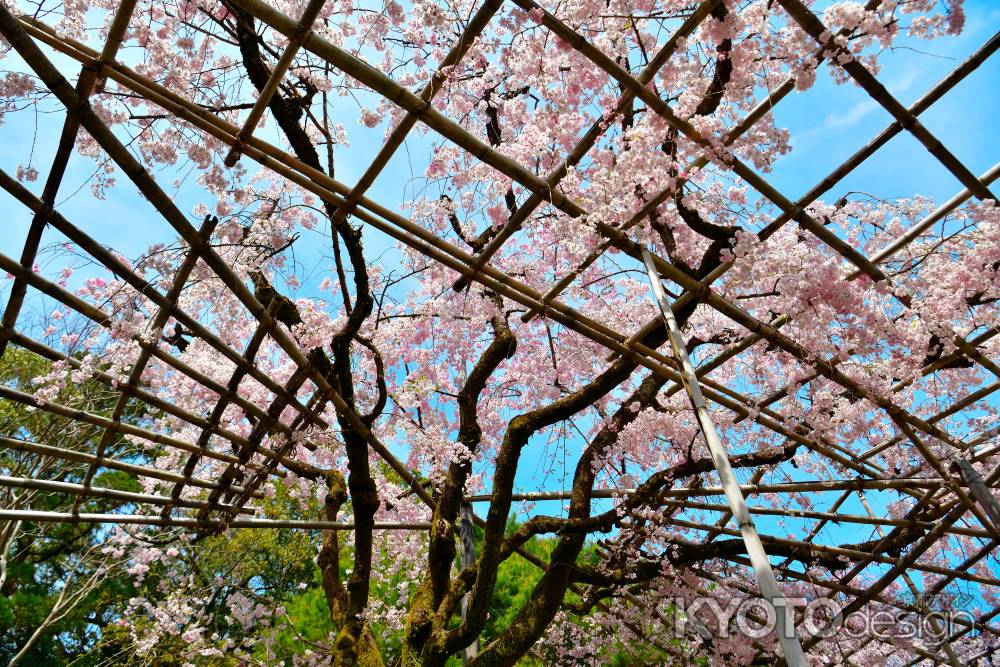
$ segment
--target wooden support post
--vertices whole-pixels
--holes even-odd
[[[459,533],[461,544],[460,564],[463,569],[472,566],[475,562],[476,558],[475,535],[474,530],[472,504],[465,502],[460,506],[460,516]],[[468,666],[479,654],[479,639],[477,639],[465,649],[463,655],[463,665]],[[468,611],[468,605],[472,592],[468,592],[462,597],[461,608],[462,621],[465,622]]]

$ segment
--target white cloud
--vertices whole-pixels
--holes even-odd
[[[876,101],[870,99],[866,99],[857,103],[845,111],[832,113],[827,116],[822,127],[828,129],[843,128],[853,126],[866,116],[880,107]]]

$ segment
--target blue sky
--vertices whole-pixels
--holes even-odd
[[[768,180],[794,200],[884,128],[892,118],[854,84],[834,85],[824,67],[815,86],[803,93],[793,93],[776,108],[777,125],[790,128],[793,151],[778,161]],[[136,193],[123,176],[103,201],[92,198],[87,184],[94,171],[93,161],[74,155],[60,192],[59,209],[89,234],[127,256],[136,256],[153,243],[174,240],[173,232]],[[995,119],[1000,116],[1000,57],[993,57],[922,116],[921,121],[977,175],[1000,159],[1000,131]],[[968,26],[960,37],[939,39],[930,44],[913,41],[883,55],[880,79],[898,99],[908,106],[989,38],[1000,24],[1000,5],[989,0],[973,0],[967,3]],[[921,194],[943,201],[963,187],[910,136],[903,132],[826,196],[829,202],[850,191],[863,191],[886,199]],[[62,123],[62,113],[10,113],[0,128],[0,167],[10,172],[31,160],[41,176],[30,188],[40,193]],[[370,197],[395,208],[413,195],[411,179],[423,172],[430,140],[416,135],[407,142],[369,192]],[[571,476],[579,449],[548,451],[534,442],[526,449],[517,483],[522,490],[563,487],[564,472]],[[379,147],[382,131],[363,131],[352,114],[341,120],[352,134],[352,150],[340,152],[337,178],[353,185]],[[31,216],[7,194],[0,192],[3,215],[0,252],[18,258]],[[329,271],[328,237],[322,229],[299,245],[296,257],[307,276]],[[387,268],[399,261],[391,241],[368,229],[365,244],[371,258],[383,252]],[[75,78],[80,66],[55,55],[54,60],[69,78]],[[186,211],[194,208],[196,194],[188,187],[179,202]],[[868,532],[845,527],[837,532],[849,539],[867,539]],[[863,515],[864,511],[856,502],[845,510]],[[61,239],[51,231],[44,237],[47,244]],[[0,303],[7,301],[6,285],[0,287]],[[545,504],[544,511],[558,510],[556,504]],[[772,521],[760,520],[765,533]],[[177,175],[165,171],[166,183]],[[543,474],[551,464],[552,475]],[[834,493],[822,505],[833,501]]]

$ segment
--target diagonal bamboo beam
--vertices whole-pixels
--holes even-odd
[[[244,467],[258,451],[261,443],[268,433],[268,428],[264,422],[259,422],[254,427],[248,438],[250,445],[237,453],[240,462]],[[306,382],[309,372],[306,368],[300,367],[292,375],[285,384],[285,388],[289,393],[294,394]],[[220,477],[220,481],[225,488],[232,485],[240,473],[240,466],[229,464]],[[287,406],[287,402],[279,395],[272,402],[268,409],[268,414],[276,420]],[[222,493],[222,489],[215,489],[209,495],[209,503],[218,503]],[[199,518],[207,518],[209,510],[204,509],[199,512]],[[225,508],[220,507],[219,510],[224,512]]]
[[[600,50],[533,0],[516,0],[517,4],[527,11],[541,12],[543,24],[622,85],[630,88],[667,122],[692,140],[709,150],[713,148],[710,142],[699,134],[690,122],[677,117],[666,103]],[[859,252],[806,212],[804,208],[789,201],[776,189],[730,153],[720,155],[721,162],[789,216],[874,280],[892,284],[887,276]],[[985,188],[970,172],[966,178],[959,179],[974,192],[982,192]],[[635,255],[633,243],[615,243],[616,247],[629,254]],[[892,290],[892,294],[905,305],[909,306],[909,298]],[[989,510],[995,512],[995,525],[1000,526],[1000,505]],[[898,118],[901,125],[912,129],[919,126]],[[611,228],[615,236],[624,237],[620,229]],[[596,228],[603,233],[608,226],[597,223]],[[909,118],[915,117],[904,109]],[[1000,369],[996,369],[999,377]]]
[[[364,195],[379,176],[417,122],[419,117],[415,113],[408,111],[390,133],[380,150],[356,184],[345,196],[345,201],[337,207],[331,219],[331,224],[334,229],[344,222],[353,211]],[[486,0],[472,18],[460,37],[445,57],[426,85],[419,94],[419,98],[429,105],[442,88],[448,76],[447,72],[457,65],[478,38],[491,19],[502,6],[502,0]]]
[[[748,494],[769,494],[838,491],[873,490],[936,489],[943,485],[943,480],[936,478],[911,478],[814,480],[763,484],[757,483],[740,485],[741,492]],[[663,498],[703,497],[717,495],[724,495],[724,488],[716,486],[710,487],[701,486],[688,488],[666,489],[661,492]],[[511,501],[525,501],[566,500],[572,497],[570,491],[541,491],[537,492],[517,493],[511,494]],[[593,492],[593,498],[624,498],[628,495],[634,493],[636,489],[598,489]],[[465,502],[488,502],[492,500],[492,494],[466,495]]]
[[[749,481],[749,486],[759,484],[767,473],[767,469],[762,466],[755,470]],[[718,529],[725,527],[733,516],[730,510],[726,508],[716,522],[714,526]],[[721,534],[718,530],[709,532],[703,543],[707,544],[715,540]],[[684,498],[684,502],[690,502],[689,498]],[[779,564],[778,569],[782,568]]]
[[[166,296],[167,302],[175,304],[178,300],[182,291],[198,261],[198,253],[194,250],[190,250],[179,267],[173,280],[173,284]],[[89,487],[94,476],[101,465],[106,448],[114,436],[114,430],[105,429],[96,447],[95,459],[88,467],[83,480],[83,487]],[[132,365],[124,385],[128,389],[135,389],[152,356],[153,346],[141,348],[139,356]],[[152,337],[158,343],[162,336],[163,330],[170,316],[171,309],[161,306],[154,317],[151,325]],[[111,417],[113,422],[120,422],[130,401],[130,393],[124,391],[119,393]],[[218,222],[217,218],[207,216],[199,232],[207,241]],[[79,498],[71,510],[75,513],[79,512],[81,500]]]
[[[579,217],[585,213],[583,208],[557,190],[550,190],[544,180],[516,161],[493,148],[440,112],[419,96],[411,92],[366,62],[327,41],[314,32],[309,30],[303,44],[304,48],[413,115],[426,125],[501,173],[510,177],[571,217]],[[291,35],[295,28],[295,21],[260,0],[232,0],[233,4],[283,35]]]
[[[905,129],[898,121],[894,121],[797,200],[796,204],[801,207],[809,206]],[[977,69],[1000,48],[1000,31],[929,90],[908,109],[911,114],[920,115],[966,77]],[[874,256],[871,261],[877,264],[887,257],[893,255],[928,228],[937,222],[972,196],[972,192],[966,189],[941,206],[936,212],[914,226],[914,233],[909,231]],[[758,233],[758,239],[766,240],[792,219],[784,212]],[[988,185],[1000,175],[1000,162],[980,178],[984,185]],[[724,263],[705,279],[709,285],[731,267],[733,263]],[[637,340],[659,325],[658,319],[653,319],[633,335]],[[863,273],[859,268],[852,276],[852,280]],[[782,85],[793,85],[789,80]]]
[[[803,667],[807,664],[794,627],[794,612],[789,616],[785,598],[772,571],[770,563],[730,464],[728,455],[709,412],[699,382],[689,358],[675,318],[649,253],[643,251],[647,272],[655,297],[667,326],[671,348],[681,368],[681,376],[703,435],[707,443],[733,516],[736,520],[752,564],[761,594],[772,606],[775,612],[775,629],[786,660],[793,667]]]
[[[165,413],[199,429],[211,429],[210,423],[203,417],[195,414],[166,401],[155,394],[138,387],[128,390],[120,385],[117,379],[105,372],[97,370],[92,378],[112,389],[119,389],[130,395],[133,399],[143,402],[155,410]],[[60,361],[78,370],[83,364],[80,360],[57,351],[16,331],[10,337],[10,342],[52,361]],[[225,428],[217,427],[213,432],[228,441],[235,447],[244,446],[247,442],[245,438]],[[275,475],[284,476],[284,471],[277,471]]]
[[[557,168],[547,176],[546,181],[550,188],[556,188],[572,167],[579,163],[611,126],[611,120],[631,107],[636,97],[633,91],[625,90],[613,112],[598,119]],[[721,0],[707,0],[698,6],[664,45],[636,78],[646,86],[675,53],[682,40],[687,39],[709,15]],[[505,243],[522,227],[524,223],[543,202],[543,198],[533,192],[526,201],[513,212],[506,223],[498,232],[478,253],[471,265],[477,271],[496,254]],[[457,292],[469,285],[469,279],[464,277],[456,281],[453,287]],[[547,295],[541,301],[546,302],[554,297]],[[662,201],[671,190],[660,195]]]
[[[955,402],[948,408],[927,419],[928,423],[935,424],[980,401],[1000,389],[1000,382],[995,382],[985,386]],[[902,436],[897,436],[867,450],[859,455],[860,460],[868,459],[897,444],[903,440]]]
[[[972,193],[967,189],[960,192],[912,227],[894,241],[873,256],[870,261],[875,264],[886,262],[918,236],[946,216],[971,197]],[[995,328],[968,341],[956,336],[953,341],[960,350],[976,350],[969,355],[973,360],[980,361],[985,358],[976,349],[977,345],[1000,331]],[[757,403],[762,406],[770,405],[788,395],[789,387],[784,387],[774,392]],[[985,184],[991,183],[1000,175],[1000,163],[998,163],[979,178]],[[943,359],[923,367],[922,376],[928,375],[948,362]],[[894,393],[910,385],[913,381],[902,381],[893,386]],[[855,271],[844,277],[847,282],[855,280],[863,274],[859,271]],[[752,334],[741,341],[740,346],[747,341],[756,342],[760,340],[759,336]],[[1000,33],[994,39],[1000,46]],[[813,375],[809,380],[819,375]]]
[[[945,410],[928,419],[929,423],[936,423],[959,410],[966,405],[976,401],[991,392],[996,383],[981,390],[974,393]],[[806,537],[804,541],[809,542],[817,536],[822,528],[832,519],[828,517],[816,517],[820,519]],[[874,455],[891,444],[895,444],[903,440],[901,435],[891,440],[867,451],[858,458],[866,458]],[[847,490],[832,506],[831,512],[836,512],[840,506],[852,494],[851,490]],[[948,532],[955,534],[968,534],[965,529],[950,528]],[[969,451],[978,443],[977,439],[969,442]],[[925,499],[921,499],[921,503],[925,503]],[[973,457],[974,461],[979,459]],[[784,565],[788,563],[787,558]],[[859,491],[859,495],[864,496]]]
[[[951,449],[950,457],[954,458],[960,447],[954,438],[932,424],[905,411],[888,398],[873,394],[826,360],[811,361],[807,351],[775,328],[762,322],[677,268],[669,264],[663,274],[699,296],[703,302],[713,307],[721,313],[789,353],[804,363],[814,367],[819,373],[859,396],[866,398],[884,410],[926,460],[949,485],[956,494],[988,529],[995,531],[1000,530],[1000,507],[990,495],[976,497],[982,509],[953,481],[941,462],[926,446],[913,431],[914,427],[938,440]]]
[[[144,525],[167,527],[213,527],[221,525],[218,520],[212,519],[201,521],[186,517],[174,517],[167,519],[157,516],[104,513],[106,514],[84,513],[76,514],[29,510],[12,510],[0,509],[0,520],[15,520],[37,522],[78,523],[98,523]],[[326,530],[349,531],[355,528],[353,523],[299,520],[283,520],[259,518],[244,518],[231,521],[230,528],[286,528],[308,530]],[[377,530],[429,530],[431,523],[421,522],[376,522],[373,527]]]
[[[789,518],[800,518],[821,519],[835,523],[841,522],[868,525],[930,528],[933,524],[927,521],[907,519],[895,519],[888,517],[866,516],[850,514],[843,514],[835,511],[825,512],[797,509],[785,507],[762,507],[748,506],[747,510],[752,514],[767,516],[777,516]],[[726,505],[686,501],[672,501],[668,500],[664,504],[671,507],[681,508],[687,510],[701,510],[724,513],[730,511]],[[947,531],[951,534],[990,539],[990,534],[984,531],[970,528],[952,527]]]
[[[0,385],[0,397],[9,400],[75,421],[86,423],[102,428],[108,428],[120,434],[133,436],[175,449],[188,452],[199,451],[195,444],[123,422],[115,422],[103,416],[49,401],[41,401],[32,395],[12,389]],[[219,461],[238,462],[238,458],[229,454],[212,450],[204,454]]]
[[[241,490],[230,482],[227,492],[239,495],[231,504],[240,507],[249,501],[257,490],[269,477],[275,473],[279,459],[276,457],[267,459],[259,469],[253,470],[251,478],[243,484],[243,489]],[[321,413],[329,402],[318,394],[314,393],[310,401],[310,405],[316,413]],[[281,456],[291,455],[296,443],[292,438],[286,438],[286,442],[277,448],[276,452]],[[300,415],[296,417],[291,426],[293,430],[297,430],[306,419]],[[231,512],[227,512],[221,517],[222,525],[228,525],[228,521],[234,519],[235,515]]]
[[[845,617],[858,610],[871,599],[879,594],[895,581],[900,574],[915,563],[929,548],[935,544],[948,528],[964,514],[964,507],[957,503],[941,520],[902,557],[898,563],[894,565],[875,582],[866,588],[863,595],[856,598],[841,611]],[[995,469],[988,478],[988,484],[994,484],[1000,477],[1000,469]],[[815,636],[806,643],[806,650],[823,639]]]
[[[216,488],[220,485],[214,481],[188,476],[180,475],[174,472],[114,459],[102,459],[101,467],[122,471],[133,475],[166,481],[181,482],[208,489]],[[90,464],[96,461],[97,457],[89,453],[22,440],[5,436],[0,436],[0,448],[15,451],[27,452],[43,456],[57,458],[64,460]],[[254,492],[254,497],[260,499],[265,497],[262,492]]]
[[[945,78],[911,108],[918,114],[925,109],[959,81],[976,68],[1000,46],[1000,35],[998,35]],[[762,117],[773,110],[774,106],[795,89],[795,77],[789,77],[755,107],[753,111],[725,135],[721,145],[728,147],[748,131]],[[828,189],[883,145],[902,128],[889,128],[845,162],[817,187]],[[543,302],[555,298],[614,244],[606,239],[575,268],[556,282],[545,294]],[[677,186],[662,191],[655,196],[620,228],[625,231],[640,223],[675,190]],[[774,222],[758,234],[762,240],[770,236],[792,218],[788,213],[782,213]],[[814,188],[795,203],[803,209],[821,196],[824,190],[818,191]],[[632,336],[631,340],[639,340],[660,324],[658,318],[654,318]],[[693,161],[684,170],[690,173],[708,165],[709,160],[703,156]],[[725,262],[708,276],[709,282],[716,280],[731,267],[731,263]],[[810,55],[818,65],[826,59],[823,48]],[[870,10],[877,8],[879,0],[870,0],[865,7]],[[526,321],[535,315],[537,311],[530,311],[521,318]],[[841,30],[838,34],[849,35],[851,31]],[[679,302],[675,305],[679,307],[683,304]]]
[[[21,478],[8,476],[0,476],[0,487],[31,489],[46,492],[73,494],[78,500],[84,497],[91,497],[122,501],[128,503],[149,504],[158,505],[170,501],[166,497],[153,494],[129,492],[120,490],[73,483],[46,480]],[[201,508],[207,505],[203,501],[188,499],[181,499],[174,502],[188,508]],[[240,509],[241,513],[253,514],[255,510],[249,509]],[[71,516],[79,512],[70,512]]]
[[[866,567],[873,563],[885,564],[900,568],[901,574],[906,568],[944,576],[953,575],[959,579],[989,586],[1000,587],[1000,579],[993,578],[928,563],[911,563],[904,566],[904,559],[893,557],[852,548],[823,545],[762,534],[759,539],[765,544],[779,545],[811,554],[820,554],[846,558]],[[679,527],[702,531],[716,530],[715,526],[679,519],[662,518],[665,522]],[[720,532],[735,537],[740,536],[740,531],[724,527]]]
[[[183,467],[184,475],[189,476],[193,474],[204,452],[209,449],[211,436],[215,427],[219,425],[225,411],[229,406],[240,385],[246,374],[243,367],[237,367],[233,372],[227,385],[225,393],[219,395],[208,418],[209,428],[202,429],[196,443],[198,451],[190,453]],[[257,327],[246,348],[243,355],[248,365],[252,365],[265,336],[263,327]],[[180,497],[184,487],[183,483],[176,483],[169,494],[175,500]],[[171,515],[172,504],[168,503],[161,509],[161,517],[167,518]],[[241,454],[252,446],[248,437],[247,444],[237,450]],[[223,485],[217,485],[215,489],[222,489]],[[230,467],[236,464],[230,463]]]
[[[80,124],[75,109],[67,108],[66,115],[55,155],[45,182],[41,199],[43,204],[35,213],[29,228],[20,261],[23,266],[32,266],[38,251],[43,231],[64,176],[79,130]],[[119,5],[111,24],[102,50],[95,63],[84,63],[76,84],[81,104],[87,104],[96,84],[101,64],[114,61],[136,4],[136,0],[123,0]],[[9,340],[8,334],[13,331],[28,287],[23,280],[15,279],[0,325],[0,358],[4,353]]]
[[[907,572],[903,571],[901,576],[917,603],[918,608],[922,616],[929,619],[934,633],[939,636],[943,634],[938,619],[931,613],[923,599],[916,584]],[[950,642],[946,637],[941,644],[944,648],[950,664],[954,667],[960,667],[959,660]],[[859,493],[858,496],[867,513],[871,517],[875,516],[864,494]],[[886,536],[880,524],[876,529],[879,535],[884,539]],[[845,658],[852,654],[848,653]]]
[[[689,139],[705,148],[711,154],[716,154],[717,161],[741,178],[782,211],[829,245],[850,261],[866,272],[872,269],[858,252],[806,212],[804,208],[793,203],[763,178],[741,161],[730,151],[719,152],[710,140],[700,134],[689,121],[679,118],[666,102],[638,81],[607,55],[533,0],[514,0],[518,5],[527,11],[540,12],[543,25],[623,86],[634,91],[639,98],[666,121]],[[634,256],[634,251],[627,245],[615,244],[623,251]],[[877,268],[872,277],[878,279],[885,277]],[[603,225],[595,225],[603,233]]]
[[[0,268],[14,275],[20,275],[29,284],[45,294],[51,296],[104,328],[110,328],[111,318],[105,313],[76,296],[46,280],[39,275],[22,267],[0,252]],[[225,393],[225,388],[206,375],[195,370],[161,349],[157,342],[151,342],[136,333],[132,338],[144,349],[150,349],[157,358],[219,395]],[[246,412],[264,420],[272,419],[267,413],[240,396],[239,402]],[[287,425],[280,422],[273,424],[275,428],[290,434]],[[134,387],[130,393],[136,393]]]
[[[819,18],[798,0],[778,0],[781,5],[802,29],[812,36],[819,44],[838,56],[837,61],[844,70],[877,102],[919,141],[940,163],[981,200],[997,200],[987,187],[983,186],[962,162],[956,157],[920,123],[918,119],[893,97],[883,85],[849,52],[836,42],[824,40],[824,35],[829,34]]]
[[[294,30],[289,37],[288,42],[273,69],[264,87],[260,92],[243,125],[237,136],[237,144],[232,147],[224,159],[224,166],[231,168],[238,162],[240,155],[239,147],[252,135],[299,50],[306,35],[311,28],[327,0],[309,0]]]
[[[213,332],[203,325],[160,292],[158,288],[139,276],[110,251],[74,225],[55,210],[48,215],[49,224],[93,257],[120,279],[159,307],[169,309],[170,315],[196,336],[204,341],[238,367],[245,367],[246,363],[241,354],[227,345]],[[43,206],[42,202],[8,174],[0,169],[0,186],[30,209],[37,210]],[[77,304],[81,303],[77,297],[40,280],[33,286],[85,315],[90,311],[81,311]],[[252,365],[245,368],[248,374],[274,394],[279,395],[284,391],[272,378]],[[242,397],[237,397],[240,406],[246,413],[258,418],[266,418],[265,412]],[[178,361],[172,363],[155,350],[153,354],[179,370]],[[302,404],[295,400],[292,404],[300,414],[307,412]],[[191,372],[181,371],[195,379]],[[321,421],[318,425],[325,428],[325,423]],[[194,230],[195,238],[201,239]],[[147,342],[139,339],[140,345]],[[66,301],[70,296],[73,303]],[[206,383],[196,379],[201,385]],[[22,265],[19,271],[27,268]],[[11,266],[17,263],[8,262]]]

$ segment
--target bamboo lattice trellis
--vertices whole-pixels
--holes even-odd
[[[268,476],[283,476],[296,465],[288,447],[273,449],[261,445],[269,430],[290,436],[305,425],[327,426],[320,415],[328,402],[349,416],[353,427],[429,508],[435,503],[419,480],[354,413],[296,343],[209,244],[216,220],[210,217],[197,229],[87,103],[99,79],[107,79],[231,147],[225,163],[251,159],[335,206],[334,225],[352,217],[462,274],[457,289],[475,281],[528,309],[523,319],[543,316],[670,380],[668,396],[684,389],[676,357],[642,343],[663,324],[658,318],[632,334],[614,330],[559,300],[561,293],[607,250],[614,248],[641,263],[644,249],[626,234],[669,196],[670,190],[657,194],[622,227],[589,221],[603,240],[582,264],[541,292],[493,267],[490,260],[542,204],[578,219],[588,213],[556,187],[601,139],[607,124],[595,122],[558,168],[543,178],[469,132],[433,108],[447,69],[457,63],[501,8],[502,0],[485,0],[422,91],[415,93],[310,30],[324,0],[310,0],[301,18],[286,17],[260,0],[232,0],[239,8],[289,39],[267,84],[241,128],[117,62],[116,56],[136,1],[121,3],[101,52],[58,34],[37,19],[13,16],[0,5],[0,32],[68,111],[56,154],[40,198],[2,171],[0,186],[35,214],[20,259],[0,255],[0,268],[16,278],[0,324],[0,356],[11,344],[74,367],[80,362],[17,331],[18,316],[29,288],[43,293],[105,328],[110,316],[32,270],[45,226],[51,226],[155,304],[154,341],[172,318],[229,360],[236,369],[225,387],[188,365],[162,345],[136,338],[143,351],[124,384],[101,372],[94,379],[119,393],[110,419],[0,386],[0,397],[103,430],[93,454],[3,436],[2,448],[84,463],[88,468],[81,484],[0,476],[0,485],[74,495],[73,509],[66,513],[5,509],[0,520],[147,524],[221,530],[231,526],[351,530],[351,523],[258,519],[252,501],[263,497],[259,488]],[[876,600],[918,614],[917,606],[893,603],[881,593],[911,571],[943,575],[934,592],[960,580],[998,587],[1000,581],[971,572],[971,565],[993,555],[1000,540],[1000,513],[988,490],[1000,481],[1000,471],[978,480],[967,461],[989,461],[998,449],[977,450],[992,434],[964,441],[939,428],[938,423],[1000,389],[1000,367],[977,348],[1000,331],[996,326],[967,340],[955,336],[955,352],[924,367],[927,376],[963,355],[996,378],[928,420],[922,419],[885,398],[872,397],[902,434],[859,453],[824,441],[803,426],[789,427],[774,406],[790,393],[788,387],[757,401],[710,379],[710,373],[760,340],[785,351],[821,376],[860,396],[867,394],[831,361],[819,360],[780,331],[790,318],[761,322],[711,287],[732,265],[725,262],[700,282],[658,255],[649,259],[659,275],[684,289],[674,308],[696,299],[747,330],[744,338],[695,370],[706,399],[858,474],[857,480],[764,484],[761,472],[740,488],[744,495],[841,492],[827,512],[749,506],[750,513],[817,521],[806,539],[799,541],[762,536],[765,545],[781,542],[807,552],[837,555],[852,563],[848,574],[836,581],[822,581],[782,564],[774,566],[781,579],[806,581],[849,599],[845,613]],[[1000,49],[998,33],[908,108],[902,106],[864,66],[849,58],[843,66],[849,76],[894,118],[893,122],[796,201],[791,201],[732,153],[717,150],[647,86],[684,40],[706,19],[719,0],[701,2],[638,76],[631,73],[532,0],[511,0],[620,85],[619,111],[637,100],[707,152],[688,166],[688,174],[709,164],[733,172],[782,213],[756,235],[762,244],[790,220],[814,235],[854,266],[848,281],[863,275],[885,284],[887,293],[904,305],[910,300],[879,267],[970,198],[996,199],[988,188],[1000,173],[1000,163],[978,178],[918,121],[920,115]],[[350,76],[405,111],[358,182],[351,188],[253,134],[256,126],[300,48]],[[499,233],[474,256],[365,195],[418,122],[521,185],[529,194]],[[867,258],[809,214],[807,208],[900,133],[910,133],[964,188],[878,253]],[[53,207],[79,129],[85,129],[188,245],[187,255],[165,293],[146,281]],[[198,260],[205,262],[257,321],[257,331],[243,350],[234,349],[176,304]],[[725,489],[692,485],[660,493],[667,523],[704,532],[706,545],[722,534],[740,534],[726,527],[731,508],[707,501]],[[821,529],[832,521],[883,527],[919,526],[927,532],[899,557],[816,544]],[[154,358],[219,395],[208,417],[174,406],[141,387],[144,366]],[[105,447],[121,433],[140,437],[186,454],[182,470],[166,471],[105,457]],[[893,489],[918,501],[911,520],[838,512],[851,495]],[[124,410],[135,399],[199,429],[201,436],[192,443],[122,421]],[[903,441],[909,441],[937,473],[937,478],[893,477],[872,461],[881,452]],[[982,549],[956,568],[916,562],[943,534],[974,537]],[[170,495],[136,494],[93,486],[100,468],[172,482]],[[268,336],[296,363],[298,370],[283,386],[258,369],[254,356]],[[825,26],[798,0],[778,0],[784,9],[816,42],[816,60],[837,56],[838,45],[821,46]],[[795,87],[789,78],[730,130],[723,144],[731,147]],[[79,511],[83,498],[114,498],[156,510],[149,514],[89,514]],[[257,422],[247,438],[221,426],[222,412],[232,404]],[[245,376],[256,380],[275,396],[266,411],[239,395],[238,386]],[[82,65],[74,88],[40,48],[39,42]],[[991,623],[999,608],[956,631],[949,642],[973,631],[1000,635]],[[218,480],[194,477],[199,459],[213,458],[228,466]],[[711,510],[722,516],[714,526],[681,519],[682,510]],[[876,583],[861,590],[850,584],[863,570],[884,565]],[[930,503],[944,508],[941,518],[930,524],[918,516]],[[561,499],[568,494],[541,492],[514,496],[526,500]],[[376,524],[379,529],[428,529],[425,523]],[[295,395],[307,381],[317,388],[305,405]],[[944,461],[925,445],[926,438],[940,443],[949,454]],[[184,497],[189,485],[208,492],[202,501]],[[297,415],[289,425],[277,418],[289,406]],[[595,493],[623,500],[635,490]],[[724,555],[732,564],[748,565],[743,555]],[[956,660],[949,646],[947,658],[917,653],[935,661]],[[211,446],[225,440],[233,454]],[[467,498],[470,503],[489,502],[486,495]]]

